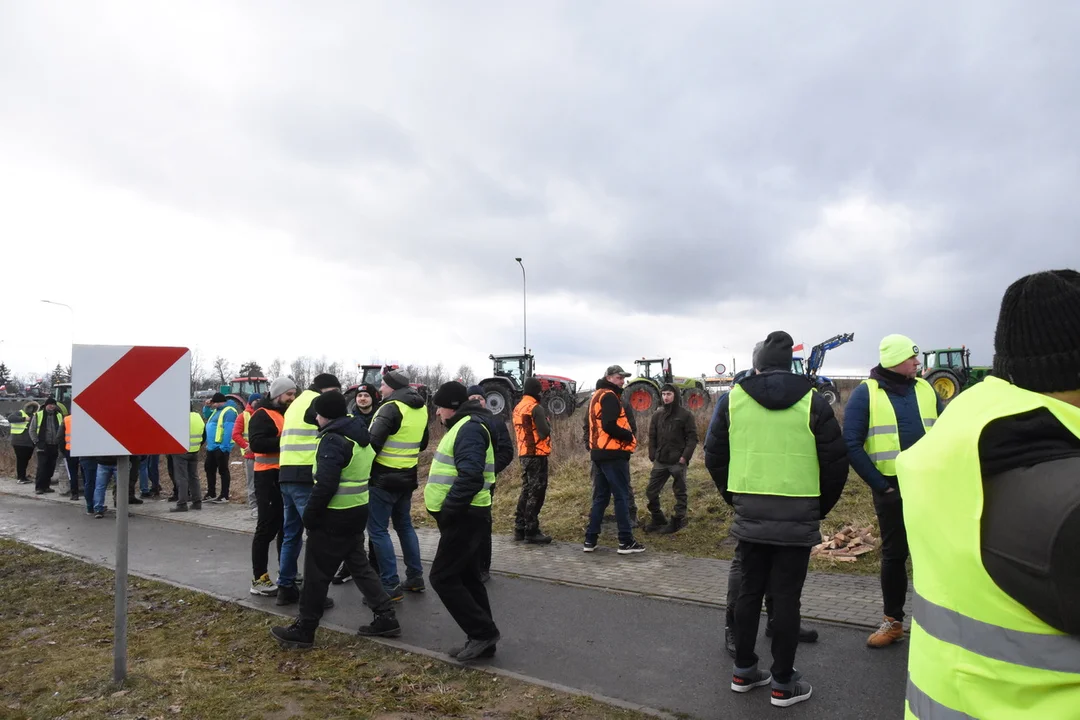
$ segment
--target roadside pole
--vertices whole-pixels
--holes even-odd
[[[130,456],[123,455],[118,458],[116,484],[117,543],[116,550],[114,628],[114,662],[113,679],[115,683],[122,683],[127,677],[127,608],[128,584],[128,502],[130,463]]]

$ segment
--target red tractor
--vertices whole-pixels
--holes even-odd
[[[361,371],[360,382],[347,388],[344,393],[348,402],[349,412],[355,412],[355,397],[361,384],[372,384],[378,390],[382,382],[383,375],[389,371],[399,369],[399,365],[395,364],[380,365],[376,364],[357,365]],[[410,384],[427,403],[429,416],[429,421],[433,416],[432,393],[426,385],[414,382]]]
[[[526,378],[535,377],[540,381],[542,390],[540,401],[553,417],[566,417],[573,413],[576,406],[575,402],[577,383],[573,380],[563,376],[535,374],[534,355],[490,355],[494,365],[493,377],[482,380],[479,384],[484,390],[487,407],[495,416],[506,418],[511,416],[513,409],[523,396],[523,383]]]

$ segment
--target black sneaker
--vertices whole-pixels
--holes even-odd
[[[137,497],[129,497],[128,501],[129,505],[139,505],[144,504],[143,500],[142,500]]]
[[[800,679],[800,674],[796,672],[789,683],[781,684],[774,681],[771,682],[771,705],[778,707],[787,707],[810,699],[812,692],[812,685]]]
[[[376,637],[399,637],[401,633],[400,625],[393,610],[382,614],[375,614],[372,623],[358,627],[357,634],[361,636]]]
[[[300,594],[295,584],[289,586],[279,586],[276,598],[276,605],[283,606],[298,603]]]
[[[489,657],[484,654],[490,650],[494,654],[494,649],[501,636],[497,633],[494,637],[486,640],[480,640],[469,638],[466,644],[456,655],[456,659],[463,662],[472,660],[483,657]]]
[[[583,551],[587,553],[594,552],[597,547],[597,540],[593,540],[585,539],[583,546]]]
[[[140,492],[140,493],[139,497],[143,499],[148,499],[152,497],[152,493],[148,491],[144,491],[146,492]]]
[[[178,501],[178,496],[176,495],[171,495],[167,498],[167,502],[174,503]]]
[[[482,651],[478,657],[485,658],[491,658],[495,656],[496,652],[496,645],[491,645],[491,646]],[[467,641],[466,645],[456,646],[448,651],[448,656],[455,658],[464,651],[467,645],[468,641]]]
[[[524,542],[528,544],[550,544],[552,541],[552,537],[546,535],[537,529],[536,533],[528,534],[524,537]]]
[[[189,509],[187,503],[179,503],[173,507],[170,507],[169,510],[170,513],[179,512],[187,512]]]
[[[202,502],[200,501],[193,501],[190,506],[192,510],[201,510],[202,508]]]
[[[732,679],[731,686],[731,690],[738,693],[745,693],[755,688],[767,685],[772,682],[772,675],[767,671],[761,670],[756,667],[750,668],[735,668]]]
[[[422,593],[426,591],[426,586],[422,576],[419,576],[411,578],[407,578],[405,582],[401,585],[402,589],[409,592]]]
[[[43,489],[42,493],[55,493],[56,491],[50,487]]]
[[[632,541],[628,543],[620,543],[617,552],[619,554],[625,555],[632,554],[641,553],[645,551],[645,546],[637,541]]]
[[[105,516],[104,511],[98,511],[94,514],[95,519],[103,519]]]
[[[281,647],[285,649],[307,649],[312,647],[314,643],[314,632],[305,629],[300,626],[298,622],[295,622],[287,627],[283,627],[279,626],[271,628],[271,634],[278,642]]]

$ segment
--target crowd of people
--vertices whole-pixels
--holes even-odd
[[[919,348],[910,338],[895,333],[880,340],[878,364],[849,396],[842,425],[808,378],[791,372],[793,337],[774,331],[753,349],[753,369],[717,401],[704,442],[704,463],[721,497],[732,507],[736,549],[729,576],[724,644],[734,659],[731,690],[740,693],[770,685],[770,703],[784,708],[810,699],[813,689],[794,667],[797,645],[817,640],[817,632],[801,626],[801,599],[812,547],[821,541],[820,523],[839,501],[851,468],[871,489],[881,537],[882,624],[866,641],[874,649],[903,641],[910,556],[915,584],[907,701],[907,717],[1067,717],[1080,700],[1080,361],[1080,273],[1064,270],[1026,275],[1007,289],[998,317],[993,374],[945,406],[919,372]],[[393,607],[407,593],[427,590],[410,508],[419,483],[418,460],[429,443],[428,406],[399,369],[386,371],[380,387],[362,385],[351,408],[335,375],[320,374],[302,392],[288,376],[274,379],[266,397],[253,396],[243,409],[217,394],[202,411],[192,410],[189,452],[167,458],[176,488],[173,511],[199,510],[204,500],[229,501],[228,457],[234,443],[241,448],[257,526],[252,540],[252,594],[299,606],[295,622],[271,630],[284,648],[311,648],[333,583],[355,582],[374,617],[360,635],[394,637],[402,632]],[[452,381],[433,393],[436,420],[447,428],[432,457],[421,497],[441,536],[427,579],[466,638],[450,655],[462,661],[493,657],[500,635],[484,585],[491,568],[492,497],[500,474],[518,457],[523,482],[514,515],[514,541],[543,545],[552,541],[540,528],[552,449],[550,420],[540,402],[540,381],[529,377],[511,422],[516,438],[485,406],[483,390]],[[592,502],[583,543],[584,553],[597,551],[605,511],[613,501],[619,556],[643,553],[629,465],[638,447],[637,419],[621,396],[628,372],[613,364],[597,382],[582,425],[591,460]],[[699,442],[694,415],[680,406],[678,388],[666,384],[648,431],[647,533],[678,533],[687,523],[686,471]],[[70,419],[50,400],[10,418],[21,483],[35,449],[38,457],[37,493],[46,493],[57,457],[70,459]],[[102,515],[106,482],[116,474],[116,458],[84,458],[87,511]],[[144,494],[160,493],[155,458],[133,458],[129,480],[130,497],[141,474]],[[772,657],[771,669],[760,668],[756,647],[763,603]],[[205,442],[208,492],[203,496],[197,474],[198,452]],[[670,479],[675,500],[670,520],[663,510],[660,495]],[[401,546],[405,577],[400,576],[389,531],[392,524]],[[278,576],[271,580],[267,556],[276,542]],[[71,470],[72,496],[77,497],[77,471]],[[302,575],[297,565],[307,531]]]

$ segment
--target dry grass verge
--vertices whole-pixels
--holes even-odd
[[[281,651],[269,636],[269,627],[282,619],[156,582],[132,578],[129,609],[129,679],[121,689],[112,685],[112,573],[104,569],[7,540],[0,544],[0,632],[5,650],[0,657],[0,718],[144,718],[269,718],[275,720],[314,718],[638,718],[642,715],[478,671],[467,670],[340,633],[320,631],[317,648],[306,652]]]

